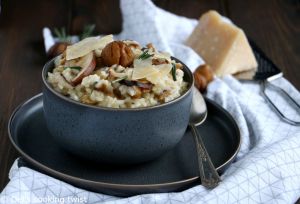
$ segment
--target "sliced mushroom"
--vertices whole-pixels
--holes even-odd
[[[127,80],[123,80],[119,82],[122,84],[128,86],[135,86],[136,85],[136,81]]]
[[[156,65],[167,64],[169,63],[167,59],[163,58],[153,58],[152,61],[152,65]]]
[[[154,85],[150,83],[146,83],[138,81],[137,82],[137,86],[143,89],[147,89],[151,90],[153,86]]]
[[[151,89],[153,86],[154,85],[148,82],[142,82],[140,81],[126,80],[125,79],[119,82],[122,84],[128,86],[136,86],[142,89],[143,90],[151,90]]]
[[[82,68],[80,72],[78,73],[76,77],[73,78],[71,82],[72,82],[73,85],[77,85],[77,84],[81,83],[82,79],[87,76],[91,74],[95,68],[96,66],[96,60],[94,55],[93,52],[90,52],[90,53],[82,57],[76,62],[76,66],[80,66]]]

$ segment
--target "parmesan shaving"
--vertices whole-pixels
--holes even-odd
[[[172,65],[170,64],[160,64],[162,65],[157,65],[155,69],[158,71],[158,72],[146,77],[147,80],[154,84],[157,84],[159,81],[160,80],[164,77],[169,74],[172,68]]]
[[[135,80],[145,78],[151,75],[155,74],[159,72],[152,64],[152,60],[150,59],[143,60],[139,59],[135,59],[134,61],[134,65],[132,77],[132,80]]]
[[[78,58],[88,54],[90,52],[97,49],[102,49],[109,43],[113,41],[113,37],[112,35],[108,35],[101,38],[97,37],[92,37],[86,38],[83,40],[77,43],[67,47],[66,52],[66,60],[70,60]]]

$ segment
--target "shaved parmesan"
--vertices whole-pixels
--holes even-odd
[[[146,67],[153,66],[152,63],[152,59],[150,58],[146,59],[135,59],[133,63],[133,67],[135,68]]]
[[[132,80],[135,80],[145,78],[149,81],[154,84],[157,84],[158,81],[165,76],[169,74],[172,68],[172,65],[170,64],[152,65],[152,59],[148,58],[150,59],[143,60],[139,59],[134,60],[134,66],[133,71]]]
[[[152,60],[150,59],[143,60],[139,59],[135,59],[133,64],[134,68],[133,69],[132,80],[135,80],[145,78],[148,76],[152,75],[159,72],[157,69],[156,70],[152,64]]]
[[[132,80],[135,80],[150,77],[148,76],[154,75],[158,73],[159,73],[157,69],[156,70],[153,66],[151,67],[145,67],[135,68],[133,71]]]
[[[146,79],[152,83],[153,84],[157,84],[158,82],[161,78],[159,77],[161,76],[159,72],[157,72],[151,75],[146,77]]]
[[[160,80],[164,77],[169,74],[172,68],[172,65],[170,64],[160,64],[162,65],[157,65],[155,69],[159,71],[158,72],[149,76],[146,77],[147,80],[154,84],[157,84],[159,81]]]
[[[156,68],[158,69],[161,76],[165,76],[165,75],[169,74],[172,68],[172,65],[170,64],[160,64],[162,65],[157,65]]]
[[[97,37],[92,37],[86,38],[83,40],[77,43],[67,47],[66,52],[66,60],[70,60],[78,58],[88,54],[90,52],[96,49],[102,49],[109,43],[113,41],[113,37],[112,35],[108,35],[101,38]]]

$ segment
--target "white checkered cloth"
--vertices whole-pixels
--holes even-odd
[[[220,203],[294,203],[300,196],[300,127],[290,125],[282,121],[265,101],[261,95],[258,83],[254,82],[242,83],[230,76],[220,79],[216,79],[209,85],[207,96],[221,105],[232,114],[241,129],[242,143],[238,158],[222,176],[222,181],[218,187],[212,190],[208,190],[199,185],[178,193],[167,193],[142,195],[126,198],[120,198],[86,191],[72,186],[66,183],[25,167],[18,168],[15,162],[9,174],[10,181],[0,195],[0,204],[25,203],[98,203],[116,204],[123,203]],[[192,68],[202,63],[201,59],[190,49],[183,45],[184,41],[196,25],[197,21],[174,15],[156,7],[151,1],[147,0],[136,1],[132,0],[121,0],[121,7],[123,15],[123,32],[116,37],[124,39],[134,39],[144,44],[151,42],[158,46],[159,50],[167,50]],[[267,91],[274,103],[279,106],[288,117],[300,120],[300,114],[279,93],[269,88]],[[286,80],[282,78],[272,82],[284,89],[293,96],[296,101],[300,101],[300,93]]]

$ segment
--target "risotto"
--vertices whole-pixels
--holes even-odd
[[[105,107],[120,108],[134,108],[152,106],[168,102],[182,95],[187,89],[187,83],[183,79],[184,73],[182,70],[183,65],[172,60],[168,53],[158,52],[152,44],[148,44],[146,47],[142,48],[137,42],[129,40],[119,41],[114,41],[112,35],[108,35],[101,38],[95,37],[87,38],[73,45],[67,47],[66,51],[55,59],[55,66],[52,72],[48,72],[47,81],[56,91],[76,101],[86,104]]]

